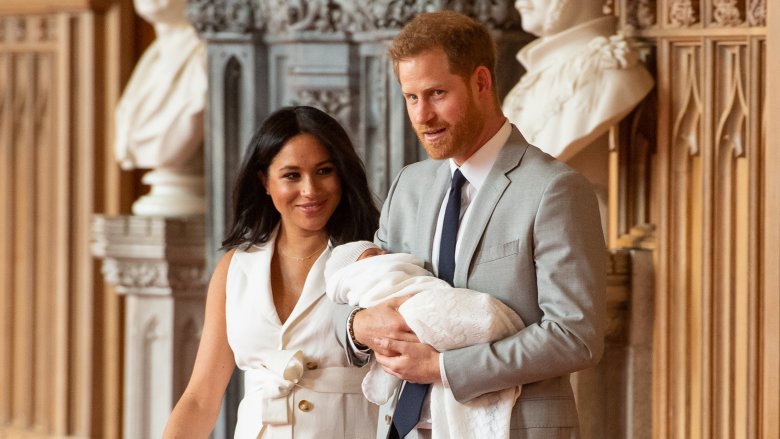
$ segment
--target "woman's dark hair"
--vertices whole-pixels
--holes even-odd
[[[318,109],[306,106],[284,107],[271,114],[252,136],[233,190],[233,221],[228,234],[222,244],[222,249],[231,249],[243,244],[257,244],[266,242],[280,219],[280,215],[260,180],[259,171],[267,176],[270,163],[291,138],[304,133],[314,136],[327,150],[340,180],[341,201],[327,223],[326,228],[330,238],[336,245],[357,240],[371,240],[378,226],[379,213],[369,188],[364,167],[344,129],[335,119]]]

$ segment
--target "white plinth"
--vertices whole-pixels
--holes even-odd
[[[124,378],[124,439],[160,438],[170,412],[184,390],[192,370],[203,325],[208,276],[205,254],[205,229],[203,217],[169,218],[130,216],[95,216],[92,227],[93,239],[92,254],[103,260],[102,270],[105,280],[116,286],[116,292],[125,297]]]
[[[132,207],[133,214],[141,216],[174,217],[197,215],[203,215],[206,211],[206,204],[203,175],[168,169],[155,169],[145,174],[141,181],[151,186],[151,191],[137,200]]]

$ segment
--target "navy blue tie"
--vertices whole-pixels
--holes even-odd
[[[445,210],[439,250],[438,271],[438,277],[452,285],[455,266],[455,252],[460,216],[462,184],[467,180],[458,169],[452,175],[451,187]],[[421,413],[423,402],[430,384],[419,384],[407,382],[400,396],[393,418],[393,425],[398,438],[404,438],[414,427],[419,421]]]
[[[458,169],[454,173],[452,177],[450,192],[445,210],[440,241],[440,247],[438,265],[438,277],[446,281],[452,286],[453,281],[455,266],[455,251],[460,218],[461,200],[461,192],[462,186],[466,179]]]

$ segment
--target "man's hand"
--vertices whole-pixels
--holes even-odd
[[[393,354],[379,346],[375,341],[382,338],[387,338],[402,341],[417,342],[418,339],[408,326],[398,311],[398,309],[411,295],[392,299],[373,307],[364,309],[355,314],[352,327],[356,342],[369,347],[376,352],[380,350],[385,355]]]
[[[385,371],[397,377],[411,382],[424,384],[441,382],[441,378],[439,353],[430,346],[419,342],[414,342],[395,340],[389,338],[379,337],[374,342],[381,347],[374,350],[376,361],[382,366]],[[383,353],[392,353],[395,355],[384,355]]]

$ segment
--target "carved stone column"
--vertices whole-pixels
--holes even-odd
[[[204,244],[205,239],[204,222],[201,217],[181,218],[174,219],[132,216],[96,216],[93,222],[93,255],[102,259],[102,271],[106,281],[116,286],[116,291],[126,297],[125,332],[124,426],[123,433],[125,438],[149,438],[160,437],[171,410],[186,386],[192,369],[203,324],[205,299],[208,279],[206,270]]]
[[[519,15],[510,0],[496,0],[489,2],[465,2],[458,0],[377,1],[349,0],[321,0],[302,2],[279,0],[189,0],[188,17],[208,45],[209,94],[206,136],[206,169],[210,216],[208,220],[209,250],[216,250],[229,222],[230,189],[244,149],[257,126],[272,111],[287,105],[305,104],[323,109],[338,119],[350,135],[366,166],[371,187],[379,199],[383,199],[393,178],[402,167],[425,157],[409,124],[402,95],[386,56],[387,45],[404,24],[421,12],[445,9],[458,10],[485,23],[496,38],[499,54],[497,74],[499,92],[502,96],[516,83],[522,71],[514,55],[531,37],[521,31]]]
[[[213,267],[219,255],[218,249],[230,222],[230,191],[244,151],[255,129],[274,110],[287,105],[312,105],[328,112],[339,120],[349,134],[366,166],[370,186],[379,201],[383,199],[394,177],[403,166],[426,157],[408,121],[400,88],[386,56],[387,44],[404,24],[423,11],[450,9],[461,11],[485,23],[496,38],[499,54],[497,77],[499,93],[503,96],[520,77],[521,68],[514,55],[531,37],[523,32],[512,0],[465,2],[461,0],[414,0],[394,1],[332,0],[293,1],[283,0],[188,0],[188,17],[207,45],[209,88],[205,133],[205,158],[208,207],[206,253],[209,267]],[[214,437],[218,439],[231,437],[241,390],[235,377],[228,388]]]

